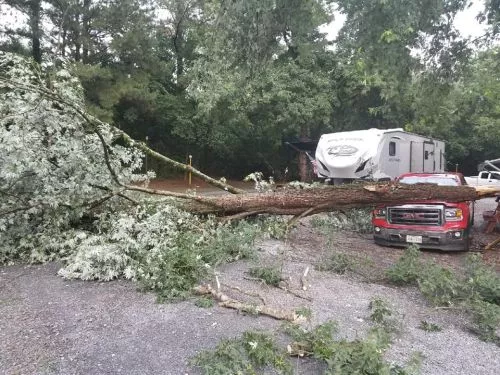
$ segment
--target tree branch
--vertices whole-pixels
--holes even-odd
[[[247,304],[229,297],[223,293],[212,288],[209,284],[197,286],[194,290],[197,295],[210,295],[219,302],[219,306],[233,309],[253,314],[265,315],[280,320],[284,320],[292,322],[296,322],[301,320],[301,317],[293,311],[290,311],[269,307],[265,305],[257,305]]]
[[[234,194],[243,194],[245,191],[232,186],[219,180],[217,180],[205,174],[193,167],[176,161],[161,154],[151,149],[142,142],[139,142],[130,137],[127,133],[110,124],[105,123],[93,116],[89,114],[77,104],[60,96],[58,93],[45,88],[24,83],[13,80],[0,77],[0,82],[13,90],[20,89],[39,93],[56,102],[62,103],[69,107],[91,127],[92,131],[98,131],[98,126],[109,127],[118,135],[130,146],[139,149],[149,156],[182,171],[190,172],[208,183],[216,187]]]

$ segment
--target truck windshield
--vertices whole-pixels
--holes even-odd
[[[419,184],[417,183],[435,184],[441,186],[459,186],[459,181],[452,177],[425,176],[407,176],[401,178],[398,182],[405,184]]]

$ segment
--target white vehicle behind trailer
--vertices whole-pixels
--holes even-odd
[[[445,158],[445,143],[441,141],[407,132],[400,128],[383,130],[374,128],[367,130],[341,132],[322,135],[316,148],[315,161],[318,177],[331,180],[335,183],[340,183],[357,179],[378,180],[392,180],[404,173],[412,172],[421,173],[433,173],[444,172],[446,163]]]
[[[500,172],[494,171],[481,171],[477,176],[465,177],[467,184],[471,186],[500,186]]]

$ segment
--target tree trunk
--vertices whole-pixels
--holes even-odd
[[[357,184],[320,188],[296,190],[284,190],[259,194],[255,193],[235,195],[228,195],[217,197],[203,197],[204,202],[198,201],[189,201],[183,207],[190,212],[200,214],[235,215],[243,213],[266,213],[282,215],[310,215],[316,213],[348,208],[372,206],[380,204],[395,204],[405,202],[414,202],[430,200],[443,200],[451,202],[471,201],[500,193],[500,189],[488,188],[476,188],[465,186],[456,187],[440,186],[429,184],[406,185],[402,184],[383,183],[385,184]]]
[[[82,53],[82,62],[86,65],[89,61],[89,56],[90,34],[90,12],[91,0],[83,0],[82,23],[82,44],[83,48]]]
[[[307,158],[304,152],[300,152],[298,155],[298,163],[299,177],[301,182],[307,182],[308,180]]]
[[[41,0],[32,0],[30,3],[30,21],[32,48],[32,57],[37,63],[41,63],[42,58],[41,43],[41,29],[40,25],[41,21]]]
[[[306,155],[304,152],[300,152],[298,156],[298,165],[299,177],[301,182],[308,182],[308,160]],[[307,135],[308,131],[306,127],[305,126],[301,128],[300,132],[301,132],[299,140],[302,141],[308,141],[309,139]]]

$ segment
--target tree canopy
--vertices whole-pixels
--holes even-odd
[[[489,77],[498,77],[499,3],[493,0],[484,1],[482,11],[477,16],[486,28],[483,36],[472,38],[462,37],[453,23],[458,12],[467,10],[470,2],[465,0],[451,0],[402,2],[395,0],[284,1],[240,0],[6,0],[1,3],[2,18],[7,20],[0,29],[0,49],[32,57],[36,63],[64,63],[68,71],[78,76],[83,88],[82,99],[90,112],[102,120],[111,123],[160,152],[184,161],[190,153],[199,168],[222,176],[239,178],[257,169],[281,179],[286,168],[292,176],[298,173],[296,156],[282,141],[293,139],[317,139],[321,133],[354,129],[403,127],[408,130],[447,140],[448,161],[466,173],[474,173],[476,164],[485,159],[498,157],[498,81]],[[338,14],[344,14],[345,20],[335,40],[321,31],[324,24],[337,22]],[[153,165],[158,175],[167,175],[173,171]]]

